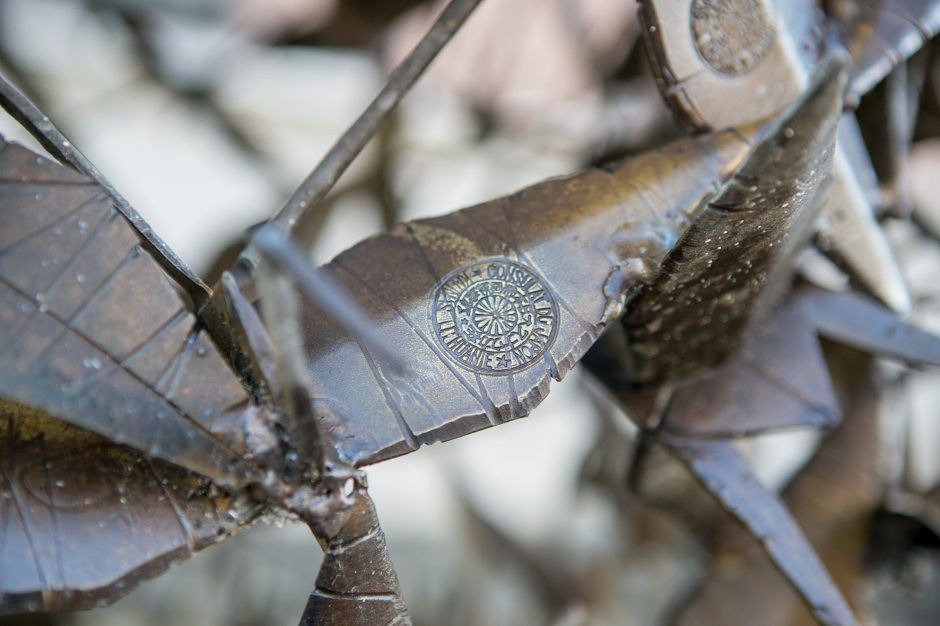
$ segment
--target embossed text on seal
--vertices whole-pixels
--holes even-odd
[[[544,280],[533,270],[519,263],[500,258],[479,261],[455,270],[444,277],[436,287],[431,304],[431,321],[437,339],[447,355],[463,368],[486,374],[505,374],[523,369],[542,357],[556,337],[559,314],[557,305]]]

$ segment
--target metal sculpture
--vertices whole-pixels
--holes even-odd
[[[286,232],[317,202],[476,3],[455,1],[374,103],[269,226],[261,229],[232,272],[212,291],[175,258],[126,203],[24,98],[4,83],[2,100],[66,166],[10,143],[0,144],[0,418],[0,611],[92,607],[275,509],[308,523],[327,553],[302,624],[403,624],[409,621],[361,467],[527,415],[588,352],[587,365],[617,396],[647,435],[670,448],[756,536],[824,624],[856,624],[851,610],[777,497],[760,486],[727,438],[795,424],[829,427],[841,416],[815,336],[918,363],[940,364],[940,340],[865,299],[795,286],[795,254],[811,240],[820,210],[835,198],[851,200],[851,226],[864,236],[842,242],[834,229],[835,248],[870,289],[898,311],[908,305],[863,193],[841,122],[846,90],[857,96],[911,51],[905,30],[884,35],[896,57],[870,55],[856,22],[786,11],[767,2],[694,0],[680,4],[642,3],[648,39],[667,100],[700,134],[609,166],[534,185],[515,194],[437,218],[402,224],[347,251],[316,271],[302,263]],[[727,89],[759,95],[743,113],[718,102]],[[920,34],[938,30],[932,4],[908,20]],[[673,31],[665,11],[678,11],[690,29]],[[289,282],[294,279],[310,301],[299,307]],[[262,316],[244,293],[259,291]],[[858,261],[863,252],[878,268],[867,272]]]

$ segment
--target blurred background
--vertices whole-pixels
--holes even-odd
[[[35,100],[192,268],[211,283],[231,263],[248,229],[270,216],[377,92],[390,68],[415,44],[442,5],[410,0],[0,0],[0,69]],[[784,624],[807,623],[807,615],[785,584],[677,465],[654,454],[654,470],[639,494],[622,489],[636,439],[631,424],[579,370],[564,379],[532,417],[369,468],[371,487],[414,622],[419,625],[586,624],[749,623],[743,607],[759,601]],[[632,0],[486,0],[300,234],[318,263],[397,221],[443,214],[559,174],[655,147],[680,134],[659,96],[638,42],[636,7]],[[931,495],[940,472],[937,375],[883,367],[890,392],[865,403],[876,453],[868,456],[856,441],[836,450],[840,469],[827,487],[862,494],[845,523],[855,543],[837,549],[850,570],[855,600],[870,623],[917,624],[940,621],[939,501]],[[295,625],[315,579],[321,552],[306,527],[257,525],[148,582],[109,607],[69,615],[0,618],[0,624],[123,625]],[[889,227],[919,302],[918,319],[937,328],[939,254],[921,228],[897,222]],[[783,490],[819,444],[813,433],[784,433],[743,443],[765,483]],[[924,130],[910,157],[913,198],[925,216],[940,216],[940,145]],[[707,589],[715,568],[751,579],[752,585]],[[0,117],[0,134],[41,150],[10,118]],[[924,123],[938,119],[925,104]]]

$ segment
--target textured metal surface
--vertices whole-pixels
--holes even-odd
[[[237,340],[252,358],[238,366],[262,383],[254,392],[282,408],[279,423],[254,402],[141,242],[137,233],[94,183],[16,146],[0,144],[0,338],[5,342],[0,367],[0,609],[73,608],[116,598],[130,586],[248,523],[264,502],[296,514],[311,526],[327,551],[303,624],[408,622],[374,509],[354,468],[528,414],[574,365],[608,325],[626,311],[619,349],[628,353],[628,367],[614,374],[654,392],[620,398],[649,414],[638,420],[671,449],[756,536],[825,624],[855,624],[847,605],[778,499],[759,484],[726,438],[791,425],[831,426],[840,416],[816,334],[914,362],[940,363],[940,341],[853,297],[799,297],[779,314],[776,308],[791,286],[794,252],[806,243],[832,168],[849,172],[848,158],[832,157],[845,80],[839,60],[829,60],[802,101],[777,121],[687,139],[625,162],[548,182],[444,217],[404,224],[358,245],[321,269],[376,318],[376,332],[389,354],[310,304],[304,311],[302,347],[274,315],[266,317],[273,343],[230,276],[222,286]],[[752,120],[777,111],[802,90],[817,62],[814,4],[789,5],[781,21],[777,6],[761,0],[692,0],[673,4],[643,3],[648,26],[672,27],[665,10],[684,14],[683,33],[649,39],[669,99],[700,130]],[[848,204],[863,208],[858,181],[843,178]],[[900,27],[875,28],[889,40],[906,37]],[[287,377],[277,375],[287,359],[301,364]],[[853,54],[860,69],[869,57]]]
[[[626,369],[619,379],[602,370],[597,373],[613,389],[629,413],[654,438],[672,451],[724,508],[740,520],[761,541],[769,557],[797,589],[820,623],[832,626],[857,624],[851,610],[808,542],[775,494],[763,487],[728,438],[774,427],[833,424],[840,415],[805,305],[797,303],[774,318],[773,312],[792,285],[793,253],[805,243],[814,217],[824,199],[825,175],[830,169],[846,76],[844,56],[830,57],[803,99],[778,121],[735,175],[694,222],[667,259],[656,281],[643,289],[626,310],[620,348],[609,347],[596,366]],[[641,392],[615,387],[622,383],[646,383]],[[782,333],[801,329],[801,339],[791,344]],[[786,366],[799,364],[799,370],[789,373]],[[765,412],[767,421],[751,412]]]
[[[14,144],[0,143],[0,321],[0,339],[5,345],[0,357],[0,397],[40,411],[227,484],[244,484],[252,469],[238,459],[244,450],[240,422],[253,409],[246,393],[170,281],[140,244],[135,232],[97,186],[76,173]]]
[[[212,484],[238,487],[257,476],[257,470],[240,456],[248,452],[250,427],[260,413],[168,278],[142,247],[134,230],[95,183],[16,144],[0,143],[0,371],[0,471],[4,477],[0,505],[0,610],[72,609],[123,596],[139,580],[158,574],[171,563],[230,534],[251,517],[232,509],[234,501]]]
[[[412,449],[416,442],[447,438],[526,414],[547,392],[549,379],[563,376],[589,346],[603,325],[620,312],[628,291],[650,278],[697,208],[751,150],[738,131],[681,141],[659,152],[578,176],[548,182],[503,199],[445,217],[401,226],[340,256],[329,269],[379,321],[378,330],[399,355],[414,365],[403,373],[370,355],[357,340],[344,336],[311,306],[306,312],[305,338],[315,393],[311,406],[345,461],[370,462]],[[167,278],[139,245],[135,234],[93,183],[20,147],[4,144],[0,273],[2,283],[5,350],[0,355],[0,391],[18,429],[25,420],[56,418],[127,447],[113,454],[162,458],[234,489],[256,481],[271,504],[293,511],[312,524],[347,510],[332,484],[304,485],[306,458],[288,468],[278,450],[300,449],[300,442],[274,439],[270,414],[253,402]],[[522,281],[502,276],[503,291],[522,288],[529,309],[519,311],[521,323],[535,313],[533,330],[538,329],[545,302],[552,302],[553,328],[528,367],[508,375],[472,374],[445,355],[431,322],[431,297],[447,272],[495,257],[499,268],[528,267]],[[115,553],[127,552],[128,559],[108,558],[99,575],[23,580],[17,559],[2,559],[3,585],[18,580],[13,598],[48,597],[51,609],[84,606],[92,599],[114,599],[139,580],[160,571],[165,563],[190,554],[166,535],[168,519],[155,512],[152,545],[116,528],[107,537]],[[272,347],[256,316],[230,280],[224,294],[236,336],[256,358],[249,365],[261,382],[272,374]],[[123,471],[129,493],[151,485],[127,464]],[[298,391],[272,389],[274,398]],[[98,461],[82,456],[93,473]],[[531,351],[534,337],[523,342]]]
[[[497,258],[479,261],[455,270],[441,280],[432,295],[432,309],[430,314],[435,336],[446,354],[456,363],[472,371],[493,375],[519,371],[540,360],[556,340],[559,309],[544,280],[533,271],[520,264]]]
[[[856,294],[844,294],[817,292],[811,299],[814,320],[820,334],[829,339],[875,354],[898,359],[907,363],[940,365],[940,339],[934,334],[911,324],[863,297]]]
[[[834,60],[820,74],[813,89],[802,103],[775,123],[768,136],[718,193],[694,215],[694,222],[665,261],[656,281],[641,290],[623,316],[628,349],[631,355],[631,378],[638,383],[653,383],[678,378],[721,362],[737,349],[752,324],[772,307],[788,286],[793,254],[806,243],[826,193],[844,85],[840,61]]]
[[[793,517],[853,605],[857,607],[866,588],[867,565],[869,537],[869,517],[880,501],[882,487],[879,472],[878,438],[879,414],[875,385],[866,379],[862,384],[871,385],[859,398],[854,399],[843,423],[822,442],[820,449],[783,492],[783,500]],[[753,623],[755,613],[760,613],[762,623],[772,626],[811,623],[812,617],[786,585],[786,581],[763,552],[758,542],[747,538],[744,530],[736,525],[727,525],[716,533],[718,537],[713,552],[715,557],[733,565],[717,568],[684,610],[677,623],[682,626],[741,625]]]
[[[682,122],[698,130],[725,128],[765,118],[778,112],[797,98],[806,87],[818,58],[818,33],[813,32],[818,16],[814,0],[801,0],[778,3],[768,0],[642,0],[639,4],[645,42],[662,95]]]
[[[83,154],[71,143],[42,111],[0,74],[0,105],[29,131],[50,154],[62,163],[69,165],[99,186],[102,194],[107,196],[137,235],[141,244],[155,260],[198,305],[204,304],[209,294],[209,289],[176,254],[152,229],[140,215]]]
[[[159,574],[173,563],[225,538],[249,522],[259,509],[253,504],[227,496],[205,478],[112,443],[103,438],[52,419],[26,415],[15,407],[0,401],[0,612],[88,608],[126,593],[142,580]]]
[[[841,412],[816,332],[815,319],[803,301],[790,301],[786,309],[765,322],[755,335],[730,362],[676,386],[666,411],[661,419],[663,429],[685,435],[737,437],[773,430],[798,427],[826,428],[835,426],[841,418]]]
[[[330,273],[373,315],[389,347],[410,365],[400,374],[326,319],[314,306],[305,311],[304,334],[316,408],[336,426],[334,435],[341,455],[358,466],[415,450],[420,444],[446,440],[528,414],[547,395],[551,380],[561,380],[596,339],[604,325],[620,312],[628,293],[652,278],[663,258],[698,210],[727,179],[751,148],[738,132],[725,132],[676,142],[658,151],[598,170],[548,181],[505,197],[442,217],[399,225],[344,252],[321,270]],[[492,342],[528,343],[528,355],[511,356],[523,369],[501,371],[498,359],[471,371],[454,356],[464,338],[448,336],[445,316],[433,318],[432,293],[446,291],[453,277],[470,268],[467,285],[485,275],[493,269],[517,267],[530,300],[519,310],[513,330],[525,333],[524,316],[534,314],[532,329],[552,340],[532,344],[531,339],[494,337]],[[518,283],[501,280],[491,284],[496,304],[519,298]],[[558,311],[535,301],[537,290],[544,290],[543,302],[554,301]]]
[[[690,9],[690,19],[695,49],[708,66],[721,74],[736,75],[749,73],[751,69],[760,63],[770,50],[776,38],[775,20],[769,7],[759,0],[693,0]]]

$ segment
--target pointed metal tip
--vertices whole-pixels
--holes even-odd
[[[909,323],[893,312],[865,298],[853,293],[838,294],[820,291],[810,295],[818,333],[831,340],[863,350],[875,355],[898,359],[907,363],[940,366],[940,337],[926,330]]]
[[[845,50],[841,48],[834,48],[827,53],[818,66],[809,86],[805,93],[788,109],[783,118],[789,121],[803,117],[810,120],[828,116],[835,112],[841,112],[848,81],[848,70],[850,63],[850,58]]]

